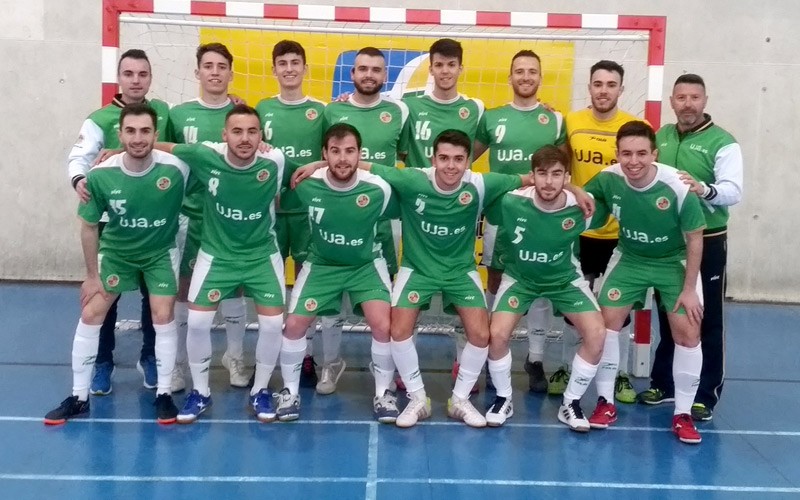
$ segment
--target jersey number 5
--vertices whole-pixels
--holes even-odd
[[[523,238],[523,234],[522,234],[525,230],[525,228],[520,226],[516,226],[514,231],[515,237],[513,241],[512,240],[512,244],[517,244],[521,242]]]

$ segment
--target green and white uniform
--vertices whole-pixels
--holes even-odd
[[[392,305],[397,307],[427,309],[432,295],[441,290],[446,312],[454,312],[453,306],[470,307],[486,307],[482,284],[475,265],[475,226],[482,211],[506,192],[521,187],[521,177],[498,174],[483,174],[466,171],[458,188],[448,192],[443,191],[435,185],[435,168],[415,169],[399,169],[373,165],[372,172],[386,180],[398,194],[403,228],[403,261],[396,278],[392,296]]]
[[[139,276],[143,277],[150,294],[172,296],[177,295],[177,277],[179,258],[176,242],[179,215],[189,171],[187,165],[172,155],[158,151],[152,151],[152,164],[142,172],[132,172],[123,165],[124,153],[113,156],[91,170],[87,177],[87,188],[92,197],[87,203],[79,205],[78,215],[90,224],[97,224],[105,211],[109,214],[109,220],[100,237],[98,261],[100,278],[106,291],[117,294],[139,288]]]
[[[284,200],[291,205],[306,207],[311,230],[309,253],[292,291],[289,308],[290,313],[310,316],[339,314],[343,292],[348,292],[356,314],[361,314],[360,303],[372,300],[390,301],[390,279],[385,260],[381,254],[381,246],[375,241],[376,225],[380,218],[390,215],[398,209],[396,200],[389,185],[379,177],[359,169],[351,187],[343,188],[332,185],[328,178],[328,168],[323,168],[301,183]]]
[[[283,261],[276,245],[273,226],[275,198],[284,182],[284,158],[280,150],[274,149],[267,153],[258,153],[247,167],[237,167],[230,164],[227,158],[227,144],[204,143],[191,145],[176,145],[172,152],[190,166],[192,174],[204,188],[202,239],[189,291],[189,300],[198,306],[214,306],[221,300],[234,296],[239,287],[243,287],[245,294],[252,297],[257,305],[268,307],[282,307],[285,300]]]
[[[476,140],[488,147],[490,172],[509,174],[525,174],[531,171],[531,157],[537,150],[546,145],[563,145],[566,141],[566,131],[561,113],[547,110],[539,103],[526,109],[510,103],[503,106],[486,111],[479,123]],[[503,270],[501,261],[504,249],[497,242],[506,240],[497,236],[498,226],[484,222],[482,264],[497,270]]]
[[[619,243],[612,256],[602,282],[598,302],[605,307],[621,307],[631,305],[643,305],[647,289],[652,286],[660,293],[663,305],[668,312],[673,309],[684,283],[686,259],[686,247],[684,234],[705,228],[705,221],[699,199],[680,178],[677,169],[655,162],[657,173],[653,181],[645,188],[634,188],[628,183],[620,166],[616,164],[606,168],[586,184],[585,189],[595,197],[598,204],[603,204],[619,222]],[[702,299],[701,285],[698,278],[698,296]],[[678,312],[685,314],[683,307]]]
[[[323,127],[323,114],[326,104],[308,97],[295,101],[287,101],[275,96],[260,101],[256,106],[264,131],[264,141],[275,147],[281,149],[286,159],[287,175],[291,174],[298,167],[321,159]],[[304,262],[307,256],[310,235],[306,209],[288,209],[281,203],[276,212],[276,235],[279,248],[284,259],[291,255],[297,266]],[[281,192],[281,197],[287,193],[285,188]]]

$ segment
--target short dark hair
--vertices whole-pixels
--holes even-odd
[[[380,49],[370,46],[361,48],[356,54],[356,57],[360,55],[365,55],[375,57],[380,57],[385,59],[385,55]]]
[[[120,69],[122,61],[128,58],[138,60],[142,60],[146,61],[149,68],[151,65],[149,59],[145,51],[141,49],[129,49],[123,53],[120,57],[118,62],[117,73],[119,74]]]
[[[673,87],[679,84],[696,84],[701,86],[705,92],[706,87],[703,78],[696,74],[687,73],[682,75],[677,78]]]
[[[601,60],[596,63],[591,67],[590,72],[590,80],[595,72],[598,70],[605,70],[611,72],[617,72],[620,76],[620,84],[622,84],[624,77],[624,70],[622,66],[618,63],[614,61],[608,60]]]
[[[538,62],[541,67],[541,57],[532,50],[527,49],[523,49],[518,52],[512,57],[511,64],[511,68],[513,68],[514,61],[518,58],[523,57],[530,57],[535,58]]]
[[[301,44],[292,40],[281,40],[273,46],[272,55],[273,66],[278,57],[288,54],[296,54],[300,56],[304,64],[306,63],[306,54],[305,50]]]
[[[128,116],[138,116],[147,115],[151,117],[154,130],[157,128],[157,114],[149,104],[145,103],[131,103],[122,108],[119,119],[119,126],[122,130],[124,119]]]
[[[225,120],[226,126],[228,121],[233,115],[250,115],[254,116],[259,119],[259,125],[260,123],[260,117],[257,111],[252,107],[246,104],[235,104],[226,115]]]
[[[197,65],[200,66],[203,56],[207,53],[211,52],[216,53],[224,57],[228,62],[232,70],[234,57],[229,50],[224,44],[216,42],[211,43],[203,44],[199,46],[196,52]]]
[[[462,131],[453,129],[449,129],[440,133],[436,138],[433,144],[433,150],[435,155],[437,151],[439,144],[444,143],[456,146],[461,146],[465,148],[467,155],[471,155],[471,142],[467,134]]]
[[[336,123],[328,128],[325,132],[323,138],[323,149],[327,150],[330,139],[335,138],[341,140],[348,136],[353,136],[356,140],[357,146],[360,150],[362,143],[361,135],[355,127],[346,123]]]
[[[533,171],[540,170],[546,170],[557,163],[559,163],[564,166],[566,172],[570,172],[569,163],[569,157],[562,149],[554,145],[545,145],[536,151],[531,158],[531,166]]]
[[[430,61],[432,62],[434,54],[439,54],[444,57],[453,58],[451,57],[456,57],[460,66],[463,62],[463,49],[459,41],[448,38],[444,38],[436,41],[430,46],[429,53]]]
[[[629,121],[620,127],[617,133],[616,140],[617,147],[619,147],[620,140],[626,137],[642,137],[646,138],[650,141],[651,151],[656,150],[656,136],[652,127],[644,121]]]

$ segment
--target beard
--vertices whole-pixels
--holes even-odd
[[[370,96],[376,95],[382,91],[384,84],[376,85],[372,88],[368,89],[362,86],[357,82],[353,82],[355,88],[360,94]]]

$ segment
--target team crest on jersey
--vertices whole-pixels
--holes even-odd
[[[390,123],[392,121],[392,117],[391,113],[385,111],[380,114],[380,121],[386,124]]]
[[[367,194],[362,194],[357,197],[356,202],[357,206],[362,208],[366,206],[370,203],[370,198]]]
[[[656,201],[656,206],[661,210],[666,210],[671,206],[670,202],[667,198],[662,196],[663,197],[659,197]]]
[[[511,308],[516,309],[519,305],[519,300],[516,296],[512,296],[508,298],[508,304]]]
[[[171,184],[170,178],[166,177],[160,177],[157,181],[156,185],[157,185],[158,189],[164,191],[170,188]]]
[[[306,118],[311,121],[315,120],[318,116],[318,114],[316,110],[312,109],[308,109],[305,113]]]
[[[221,292],[217,289],[212,289],[207,293],[207,297],[209,301],[214,303],[219,301],[221,296]]]
[[[119,283],[119,276],[115,274],[110,274],[106,279],[106,283],[109,287],[113,288],[117,286]]]
[[[575,225],[575,221],[573,218],[569,217],[562,221],[562,229],[564,230],[568,230],[572,229]]]
[[[307,311],[311,312],[317,309],[318,305],[317,301],[313,298],[309,298],[304,302],[304,306]]]
[[[258,171],[257,176],[257,180],[261,182],[264,182],[269,179],[270,175],[268,170],[266,169],[262,169]]]
[[[538,119],[539,123],[543,125],[547,125],[548,124],[550,120],[548,116],[546,114],[542,113],[538,115]]]
[[[459,115],[461,119],[465,120],[470,117],[470,112],[468,108],[462,106],[459,110]]]
[[[608,299],[612,301],[618,301],[622,295],[620,290],[617,288],[612,288],[608,290],[607,295]]]
[[[415,304],[419,302],[420,297],[419,293],[415,291],[412,291],[408,293],[407,297],[409,301],[413,304]]]
[[[471,194],[471,193],[465,191],[460,194],[458,198],[460,204],[465,205],[469,204],[472,200],[473,198]]]

